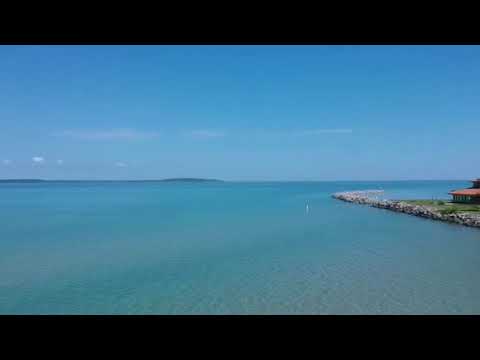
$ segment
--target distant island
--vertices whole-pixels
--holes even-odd
[[[46,180],[36,179],[0,179],[0,183],[31,183],[42,182]]]
[[[223,182],[223,180],[213,179],[194,178],[167,178],[169,179],[164,179],[159,181],[168,182]]]

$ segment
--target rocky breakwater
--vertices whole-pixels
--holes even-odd
[[[383,192],[379,190],[377,191],[357,191],[336,193],[332,195],[332,197],[340,200],[394,211],[435,220],[442,221],[480,228],[480,213],[468,213],[464,212],[458,213],[444,213],[430,206],[422,205],[416,205],[397,200],[393,200],[379,199],[377,195]]]

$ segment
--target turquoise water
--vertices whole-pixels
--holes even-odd
[[[0,184],[0,314],[435,314],[480,313],[480,230],[415,217],[338,201],[330,197],[332,192],[382,188],[389,198],[448,198],[448,190],[469,186],[469,182],[415,181],[409,182],[321,182],[207,183],[51,182],[31,184]]]

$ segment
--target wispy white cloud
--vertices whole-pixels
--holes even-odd
[[[10,165],[11,164],[11,160],[6,159],[1,162],[5,165]]]
[[[133,129],[114,129],[110,130],[67,130],[54,133],[51,135],[62,137],[66,137],[75,139],[86,140],[99,140],[97,141],[106,140],[142,140],[154,138],[160,135],[159,133],[154,131],[141,131]]]
[[[44,162],[45,160],[44,158],[39,156],[34,156],[36,157],[32,157],[32,161],[35,163],[39,163],[40,164]]]
[[[304,130],[296,132],[297,135],[302,135],[306,136],[311,135],[332,134],[349,134],[353,133],[353,129],[310,129],[308,130]]]
[[[116,162],[115,165],[117,167],[127,167],[127,164],[123,162]]]
[[[189,136],[197,138],[217,138],[226,136],[226,133],[222,131],[210,130],[193,130],[186,133]]]

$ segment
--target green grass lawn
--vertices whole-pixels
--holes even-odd
[[[474,204],[469,204],[453,203],[449,201],[441,200],[402,200],[402,202],[408,203],[414,205],[420,205],[427,206],[439,211],[444,214],[455,213],[467,212],[471,213],[472,212],[476,212],[480,213],[480,205]]]

